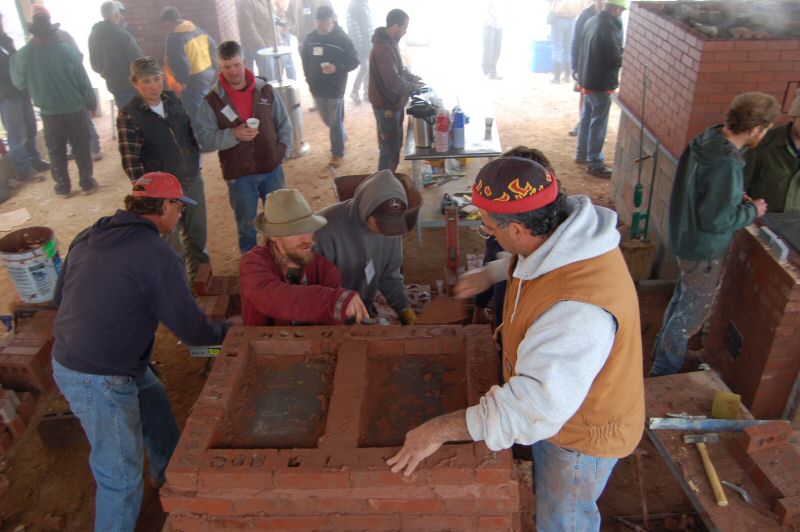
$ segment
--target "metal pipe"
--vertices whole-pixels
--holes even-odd
[[[272,27],[273,33],[273,57],[267,59],[274,61],[274,67],[276,71],[277,80],[279,84],[282,83],[282,62],[279,53],[279,48],[277,31],[277,27],[275,23],[275,19],[274,8],[272,0],[268,0],[266,1],[269,13],[269,22]]]

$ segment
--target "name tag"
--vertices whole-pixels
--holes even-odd
[[[232,122],[239,118],[237,113],[228,105],[226,105],[221,111],[221,112],[228,120]]]
[[[312,55],[315,56],[323,56],[324,54],[324,48],[321,46],[316,46],[312,48]]]
[[[365,274],[366,282],[367,286],[369,286],[375,275],[375,270],[374,265],[372,260],[369,260],[364,270]]]

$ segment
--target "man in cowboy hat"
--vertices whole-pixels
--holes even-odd
[[[502,326],[504,385],[492,387],[477,405],[438,417],[408,432],[402,450],[387,461],[394,471],[410,475],[421,461],[448,441],[483,440],[491,450],[510,448],[514,443],[532,445],[537,503],[536,523],[541,530],[600,530],[600,516],[596,503],[618,458],[631,454],[641,438],[644,422],[644,398],[640,324],[636,291],[618,246],[617,216],[613,211],[593,205],[587,196],[568,197],[560,191],[554,174],[532,160],[503,156],[481,168],[473,188],[473,202],[480,210],[483,234],[493,235],[504,249],[515,256],[513,270],[491,267],[461,282],[456,290],[460,297],[471,297],[499,279],[492,273],[511,271]]]
[[[280,189],[267,195],[264,211],[254,219],[254,227],[267,238],[265,244],[254,248],[241,257],[240,272],[243,317],[244,325],[335,324],[351,318],[358,322],[370,316],[357,291],[342,289],[340,272],[328,259],[314,252],[314,233],[328,223],[324,218],[313,213],[306,200],[297,189]]]
[[[209,320],[194,300],[181,259],[160,235],[167,235],[174,231],[185,205],[194,203],[184,193],[176,177],[163,171],[142,175],[134,184],[132,193],[125,198],[125,209],[103,218],[79,234],[72,243],[56,286],[54,301],[59,308],[54,328],[53,370],[56,383],[80,421],[91,446],[90,465],[97,484],[95,530],[134,531],[142,500],[144,452],[147,448],[151,484],[162,485],[167,464],[177,443],[180,433],[164,386],[150,368],[156,329],[160,321],[188,345],[216,345],[223,342],[229,323]]]
[[[414,325],[418,318],[410,307],[401,270],[403,260],[402,235],[414,229],[422,198],[408,180],[395,175],[390,170],[382,170],[366,178],[356,189],[352,198],[325,208],[320,213],[329,223],[317,233],[318,251],[336,265],[342,276],[342,285],[346,288],[358,291],[371,315],[375,315],[374,299],[379,289],[404,324]]]

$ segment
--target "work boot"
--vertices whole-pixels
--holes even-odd
[[[95,193],[99,189],[99,185],[94,178],[90,178],[90,180],[88,180],[84,183],[81,184],[81,187],[85,195],[89,195]]]
[[[51,170],[51,166],[49,162],[44,160],[40,160],[33,163],[33,169],[37,172],[45,172]]]
[[[69,187],[70,186],[63,186],[57,185],[54,187],[54,191],[56,195],[66,199],[66,198],[70,198],[72,195],[71,191]]]
[[[602,167],[596,168],[589,168],[588,173],[593,176],[607,179],[612,177],[612,170],[610,167],[603,165]]]

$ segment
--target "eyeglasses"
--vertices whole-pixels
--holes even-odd
[[[488,239],[493,236],[497,230],[505,226],[507,224],[501,223],[492,228],[489,227],[484,224],[478,225],[478,235],[483,239]]]
[[[185,204],[179,200],[174,199],[170,199],[169,202],[173,204],[177,205],[181,213],[185,212],[186,208]]]

